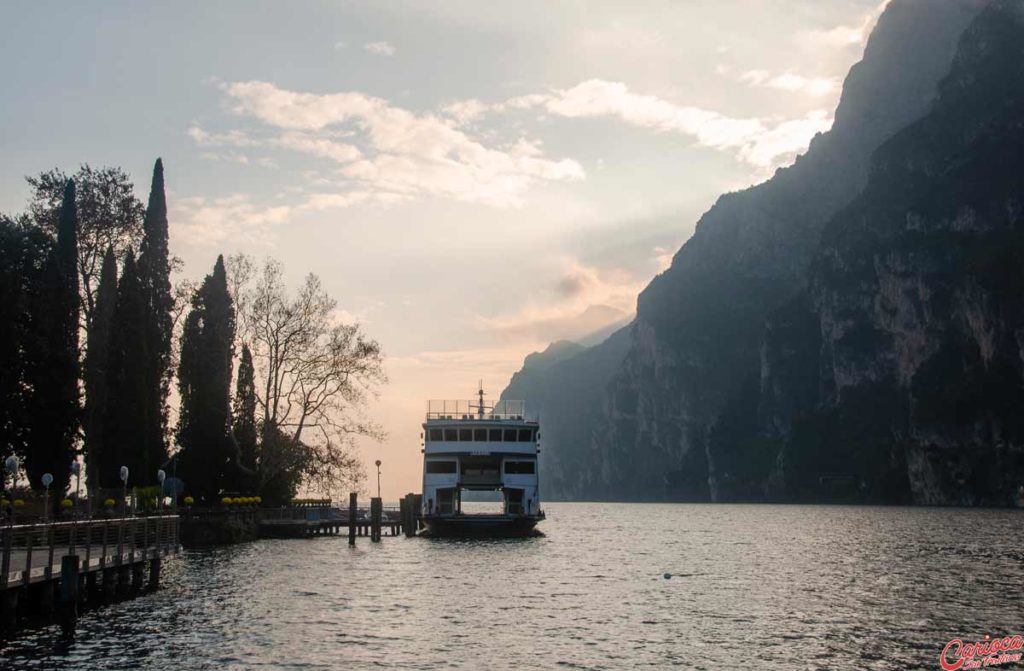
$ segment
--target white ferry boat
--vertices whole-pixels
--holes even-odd
[[[525,402],[504,400],[489,404],[484,402],[484,393],[481,386],[478,401],[428,401],[426,420],[423,425],[424,458],[421,517],[430,535],[528,535],[545,516],[540,503],[538,464],[539,444],[539,423],[525,416]],[[501,512],[485,513],[463,512],[463,494],[465,492],[496,491],[502,494]]]

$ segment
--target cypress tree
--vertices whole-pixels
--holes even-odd
[[[212,273],[206,277],[192,300],[190,312],[184,324],[178,377],[181,405],[177,437],[181,450],[179,457],[179,473],[185,482],[187,490],[209,501],[215,499],[221,489],[237,482],[238,468],[231,433],[231,414],[230,410],[233,345],[235,333],[235,315],[232,300],[228,291],[223,256],[218,258]]]
[[[107,368],[107,395],[102,425],[102,450],[91,459],[90,469],[97,474],[97,481],[102,488],[119,488],[121,484],[118,474],[121,466],[128,466],[132,484],[146,484],[155,478],[155,472],[160,466],[143,447],[147,422],[147,380],[142,373],[149,360],[146,344],[144,319],[146,314],[145,300],[134,255],[130,251],[126,256],[121,277],[118,283],[116,303],[111,322]]]
[[[48,258],[40,294],[33,297],[30,309],[34,314],[33,342],[26,343],[26,347],[33,351],[32,362],[28,367],[28,380],[31,390],[27,423],[29,432],[25,463],[25,470],[32,487],[42,489],[41,476],[49,471],[54,477],[53,491],[62,492],[67,489],[80,419],[78,334],[79,330],[79,291],[77,267],[77,220],[74,182],[69,180],[66,185],[58,225],[56,244]]]
[[[89,329],[84,366],[84,384],[86,399],[84,428],[87,475],[88,482],[96,484],[100,481],[96,467],[102,459],[103,421],[105,417],[108,392],[108,364],[110,349],[110,335],[117,303],[117,265],[113,247],[108,247],[104,256]]]
[[[28,421],[32,389],[29,368],[32,355],[40,352],[39,339],[32,334],[33,320],[37,313],[33,299],[44,294],[41,287],[47,268],[47,260],[52,253],[52,241],[37,227],[30,226],[25,219],[17,220],[0,215],[0,305],[3,317],[0,321],[0,463],[12,454],[24,459],[30,434]],[[5,478],[0,473],[0,485]]]
[[[257,470],[258,431],[256,423],[256,415],[257,405],[253,362],[251,352],[247,344],[243,344],[239,362],[234,403],[233,435],[238,446],[238,457],[243,471],[252,474]],[[256,486],[251,477],[243,477],[239,478],[243,488],[251,490]]]
[[[167,210],[166,204],[162,160],[158,158],[154,167],[150,194],[143,224],[143,238],[138,259],[138,275],[144,298],[144,335],[147,360],[138,373],[145,381],[145,419],[141,449],[146,453],[144,461],[155,465],[152,473],[148,472],[137,475],[136,483],[150,484],[155,481],[155,469],[167,458],[167,399],[171,378],[171,358],[173,297],[171,292]]]

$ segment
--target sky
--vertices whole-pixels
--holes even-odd
[[[876,0],[680,0],[673,2],[267,2],[256,0],[170,3],[3,1],[0,10],[0,212],[19,213],[29,197],[24,176],[59,166],[70,174],[81,164],[121,166],[131,174],[143,199],[154,159],[164,158],[172,252],[184,261],[182,277],[201,279],[221,253],[277,258],[294,286],[311,271],[338,302],[338,318],[358,322],[384,349],[389,380],[366,412],[387,431],[387,440],[360,444],[367,465],[380,458],[385,499],[420,490],[420,427],[428,398],[470,398],[479,382],[496,398],[526,355],[560,338],[577,338],[633,315],[637,293],[663,268],[719,195],[761,182],[804,150],[814,134],[829,129],[846,72],[861,57],[865,40],[884,4]]]

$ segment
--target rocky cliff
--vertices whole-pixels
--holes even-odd
[[[771,319],[762,358],[761,435],[777,458],[771,480],[792,498],[824,499],[841,493],[861,499],[932,504],[1009,505],[1024,482],[1024,4],[1017,0],[997,0],[982,12],[963,35],[954,62],[928,115],[898,133],[875,152],[868,184],[859,196],[827,224],[810,270],[806,293]]]
[[[950,100],[951,81],[990,81],[970,44],[984,39],[981,27],[964,32],[986,4],[964,0],[894,0],[883,14],[866,47],[864,57],[848,74],[832,131],[815,138],[806,154],[764,184],[723,197],[702,217],[692,238],[678,251],[671,266],[640,294],[635,322],[600,345],[579,352],[511,385],[505,395],[526,397],[543,412],[546,459],[546,489],[557,497],[674,500],[735,500],[813,497],[881,490],[904,469],[923,479],[938,442],[921,452],[908,451],[901,463],[893,450],[888,420],[872,421],[869,432],[841,434],[851,447],[844,453],[871,462],[884,456],[893,467],[865,482],[834,447],[838,427],[813,433],[830,411],[842,415],[847,402],[863,393],[866,404],[883,398],[869,391],[865,381],[884,378],[881,345],[852,327],[851,313],[876,293],[910,291],[887,276],[868,287],[866,276],[853,282],[863,290],[855,299],[827,283],[851,263],[871,265],[858,246],[842,247],[846,219],[868,196],[892,198],[874,185],[882,173],[894,176],[895,134],[921,117],[932,118],[945,103],[934,102],[942,79],[942,101]],[[922,500],[934,500],[935,485],[906,485],[903,491]],[[848,364],[849,352],[831,341],[840,335],[861,348],[857,365]],[[924,181],[932,174],[923,169],[900,177]],[[893,348],[930,335],[919,329]],[[986,329],[991,324],[976,314],[972,319]],[[871,157],[885,143],[884,157]],[[819,462],[807,455],[832,455]],[[859,421],[872,417],[865,407]]]

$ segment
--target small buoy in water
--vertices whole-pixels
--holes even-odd
[[[671,578],[673,574],[666,572],[663,577],[666,579],[666,580]]]

